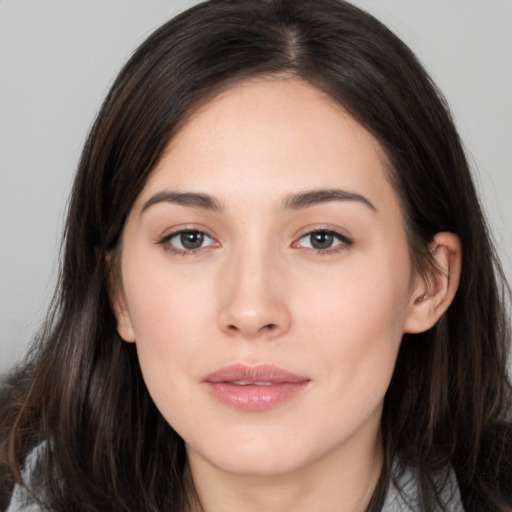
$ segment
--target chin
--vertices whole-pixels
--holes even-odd
[[[307,464],[310,459],[315,458],[305,448],[298,439],[294,441],[288,436],[287,443],[281,435],[269,439],[260,433],[241,437],[233,435],[225,436],[229,442],[205,443],[195,448],[187,444],[187,452],[190,459],[200,459],[219,469],[228,473],[257,477],[270,476],[275,476],[292,472]]]
[[[239,453],[234,457],[224,458],[216,462],[212,461],[218,468],[225,472],[242,476],[251,477],[275,477],[292,473],[307,465],[306,461],[303,461],[298,458],[292,458],[279,454],[264,452],[254,454]]]

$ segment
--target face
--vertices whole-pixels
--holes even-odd
[[[377,443],[383,398],[390,381],[401,339],[414,313],[417,280],[411,265],[399,201],[387,178],[384,156],[376,140],[345,111],[313,87],[297,79],[270,78],[245,82],[228,89],[197,111],[175,137],[133,206],[123,233],[121,257],[121,281],[115,302],[120,335],[127,341],[135,341],[145,383],[159,411],[184,440],[191,460],[230,472],[249,474],[278,474],[374,448]]]

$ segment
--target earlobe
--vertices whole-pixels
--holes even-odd
[[[109,269],[109,291],[111,306],[117,321],[117,330],[120,337],[127,342],[135,342],[135,337],[130,315],[126,302],[120,281],[120,277],[115,275],[116,274],[115,269],[119,262],[113,262],[116,256],[111,253],[109,253],[106,258]]]
[[[115,315],[117,320],[117,330],[119,335],[124,341],[129,342],[135,342],[135,336],[132,324],[130,315],[125,303],[124,298],[119,297],[119,292],[117,292],[113,302],[114,310]]]
[[[456,293],[460,278],[462,255],[460,240],[454,233],[442,232],[435,235],[430,245],[430,250],[435,264],[423,276],[419,277],[413,291],[403,332],[412,333],[424,332],[434,326],[450,305]]]

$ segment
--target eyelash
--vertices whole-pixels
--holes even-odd
[[[183,256],[196,255],[201,251],[210,247],[219,245],[213,238],[203,231],[195,229],[181,229],[181,230],[173,232],[165,236],[156,243],[163,246],[165,250],[177,255]],[[329,229],[316,229],[303,234],[297,241],[293,242],[292,247],[296,248],[300,248],[299,241],[317,234],[321,234],[331,236],[339,242],[332,247],[328,247],[323,249],[312,247],[304,247],[302,248],[320,255],[328,255],[340,252],[346,250],[353,245],[353,240],[335,230]],[[213,243],[208,245],[190,249],[181,249],[171,244],[171,240],[176,237],[188,234],[193,234],[210,239]]]
[[[305,238],[310,237],[316,234],[321,234],[331,236],[339,242],[339,243],[331,247],[323,249],[312,247],[305,247],[303,248],[309,251],[313,251],[314,253],[322,256],[335,254],[348,249],[354,244],[353,240],[339,232],[331,229],[324,229],[320,228],[304,233],[297,241],[292,244],[292,247],[298,247],[299,242]]]
[[[199,235],[205,238],[212,240],[214,247],[216,243],[213,238],[203,231],[196,229],[182,229],[171,233],[165,236],[160,240],[157,243],[165,248],[164,249],[174,254],[182,256],[194,255],[198,254],[202,250],[207,248],[211,245],[190,249],[182,249],[175,246],[171,244],[171,240],[176,237],[181,236],[188,234],[194,234]]]

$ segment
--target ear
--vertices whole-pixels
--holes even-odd
[[[418,333],[423,332],[433,327],[452,302],[459,284],[461,268],[462,252],[460,240],[454,233],[442,232],[435,235],[430,245],[430,250],[435,263],[424,276],[418,276],[411,298],[404,328],[404,332],[411,333]]]
[[[127,342],[135,342],[135,336],[130,314],[127,305],[119,271],[118,270],[119,261],[112,261],[118,258],[110,252],[106,258],[109,271],[109,292],[112,308],[117,321],[117,330],[120,337]]]
[[[135,342],[135,335],[129,311],[125,300],[123,291],[119,290],[115,290],[112,297],[114,313],[117,320],[117,330],[120,337],[127,342]]]

